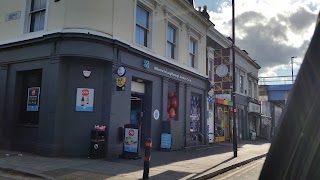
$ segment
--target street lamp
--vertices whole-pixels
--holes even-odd
[[[292,56],[291,58],[292,72],[292,85],[293,83],[293,59],[298,57],[294,56]]]
[[[233,86],[232,93],[233,109],[232,114],[233,112],[233,147],[234,157],[237,157],[237,138],[236,121],[236,101],[235,95],[236,97],[235,90],[236,81],[235,76],[235,39],[235,3],[234,1],[236,0],[232,0],[232,52],[233,76]]]

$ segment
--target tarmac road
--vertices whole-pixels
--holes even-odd
[[[38,180],[43,178],[31,177],[29,176],[24,174],[13,172],[8,171],[0,170],[0,180]]]
[[[219,175],[211,179],[212,180],[258,180],[262,168],[265,160],[265,158],[262,158],[252,162],[245,165],[229,171],[225,173]]]

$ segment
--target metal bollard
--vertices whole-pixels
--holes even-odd
[[[150,138],[148,138],[145,143],[145,150],[144,165],[143,179],[149,179],[149,170],[151,155],[152,139]]]

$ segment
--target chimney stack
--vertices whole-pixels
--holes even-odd
[[[210,20],[210,17],[207,11],[207,7],[206,4],[203,8],[203,11],[202,9],[201,13],[207,20]]]

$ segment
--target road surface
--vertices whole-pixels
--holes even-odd
[[[265,158],[263,158],[258,160],[257,160],[245,165],[229,171],[223,174],[221,174],[211,179],[212,180],[258,180],[259,178],[260,173],[263,166],[263,164],[265,160]]]
[[[43,178],[31,177],[25,174],[21,173],[22,174],[18,173],[5,171],[0,170],[0,180],[38,180]]]

